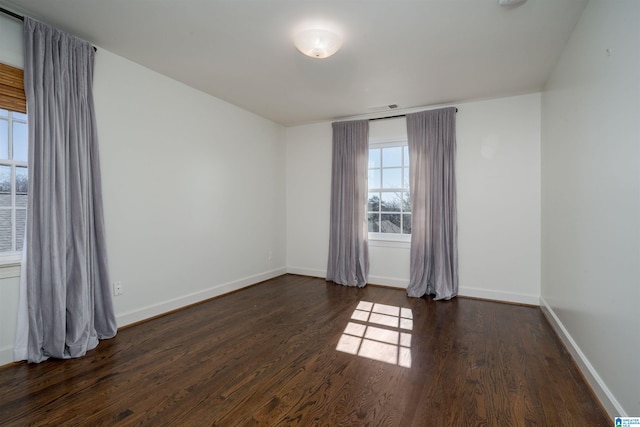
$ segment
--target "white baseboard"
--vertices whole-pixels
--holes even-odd
[[[460,287],[458,293],[459,296],[464,296],[476,298],[500,301],[522,304],[534,305],[538,306],[540,302],[539,295],[532,295],[499,291],[466,287]]]
[[[407,280],[386,277],[380,276],[369,276],[368,283],[378,285],[394,287],[406,289],[407,285]],[[297,267],[287,267],[287,273],[313,277],[326,278],[326,270],[322,270],[309,268]]]
[[[522,304],[537,305],[540,303],[538,295],[531,295],[490,290],[466,287],[460,287],[458,295],[463,296]],[[402,289],[406,289],[409,281],[405,279],[381,276],[370,276],[367,283],[373,284],[398,288]],[[288,273],[314,277],[326,277],[326,271],[312,268],[294,267],[290,266],[286,269]]]
[[[569,333],[548,303],[541,296],[540,301],[540,307],[545,316],[569,352],[588,383],[589,384],[611,418],[628,416],[620,404],[605,384],[595,369]]]
[[[385,286],[397,288],[406,289],[408,285],[408,279],[401,279],[382,276],[369,276],[368,283],[372,284]]]
[[[313,277],[326,278],[326,270],[312,269],[313,268],[293,267],[289,266],[285,269],[287,273],[300,275]]]
[[[124,313],[116,314],[118,327],[124,326],[147,319],[196,303],[227,293],[244,288],[257,283],[282,275],[286,273],[286,269],[283,267],[256,275],[243,278],[230,282],[217,285],[207,289],[144,307]]]
[[[379,276],[370,276],[368,282],[371,284],[395,287],[406,289],[406,280],[385,277]],[[287,273],[313,277],[326,278],[326,270],[322,270],[309,268],[297,267],[287,267]]]

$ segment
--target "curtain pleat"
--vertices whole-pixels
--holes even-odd
[[[369,121],[365,120],[333,123],[332,178],[331,187],[329,255],[326,280],[348,286],[365,287],[368,278],[369,268],[367,220],[366,215]]]
[[[28,316],[28,362],[40,362],[50,357],[59,358],[79,357],[97,346],[99,339],[114,337],[117,329],[112,302],[108,272],[97,135],[92,89],[94,58],[94,50],[90,44],[51,27],[24,17],[25,86],[29,119],[29,196],[27,218],[26,293]]]
[[[414,113],[406,115],[410,166],[410,194],[412,205],[412,230],[410,260],[410,282],[407,289],[408,296],[421,297],[425,295],[434,295],[434,299],[451,299],[458,294],[458,268],[457,223],[455,168],[456,145],[455,128],[455,107]]]

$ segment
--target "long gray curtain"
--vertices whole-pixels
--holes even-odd
[[[455,168],[456,145],[455,126],[455,107],[414,113],[406,115],[410,166],[410,194],[412,205],[412,228],[410,262],[410,282],[407,289],[408,296],[421,297],[425,295],[435,295],[434,299],[451,299],[458,294],[458,268],[457,223]]]
[[[79,357],[98,345],[98,339],[114,337],[117,330],[109,284],[96,127],[92,92],[94,51],[90,44],[48,26],[24,17],[25,78],[29,131],[29,195],[27,221],[26,289],[28,316],[28,362],[40,362],[50,357],[59,358]]]
[[[364,287],[368,278],[369,268],[367,219],[366,214],[369,122],[365,120],[338,122],[333,123],[332,179],[331,186],[329,255],[326,279],[342,285]]]

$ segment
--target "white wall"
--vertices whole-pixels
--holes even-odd
[[[22,31],[23,27],[21,22],[6,15],[0,13],[0,62],[14,67],[23,68],[23,56]]]
[[[281,126],[160,75],[106,51],[100,50],[96,63],[95,94],[100,140],[106,222],[112,279],[123,281],[126,294],[115,299],[116,311],[126,323],[209,297],[284,273],[285,253],[284,131]]]
[[[284,130],[281,126],[170,79],[98,47],[94,84],[94,91],[98,125],[111,279],[123,282],[125,294],[114,298],[115,311],[121,326],[272,277],[285,272],[285,159]],[[0,279],[0,365],[11,362],[17,301],[18,278]],[[0,62],[16,62],[14,53],[22,50],[0,45]],[[0,28],[4,31],[6,18],[1,17]]]
[[[640,229],[640,17],[640,2],[590,0],[544,91],[542,106],[542,304],[611,415],[639,416],[640,412]]]
[[[460,294],[518,302],[538,304],[540,288],[540,94],[533,94],[492,100],[458,104],[457,123],[457,176],[459,227]],[[331,162],[331,124],[327,122],[286,129],[287,201],[287,268],[289,272],[325,276],[328,245],[328,220]],[[402,243],[389,248],[372,242],[370,282],[392,286],[406,287],[409,276],[409,250]]]

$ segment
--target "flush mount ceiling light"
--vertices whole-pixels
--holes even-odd
[[[314,28],[303,30],[295,34],[293,38],[296,48],[302,53],[313,58],[326,58],[336,53],[342,44],[342,38],[337,34],[329,30],[318,28]]]

